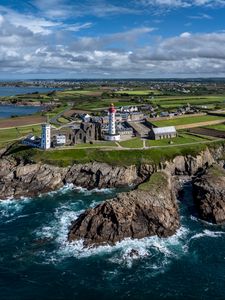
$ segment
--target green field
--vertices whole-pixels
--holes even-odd
[[[225,124],[224,123],[222,124],[218,124],[214,125],[206,126],[206,128],[215,129],[221,131],[225,131]]]
[[[101,141],[99,142],[93,142],[92,144],[90,143],[76,144],[74,147],[74,149],[78,149],[93,148],[97,148],[114,147],[118,147],[115,142]]]
[[[11,141],[16,140],[25,136],[29,134],[30,133],[34,133],[35,135],[39,135],[41,131],[41,126],[37,125],[33,126],[27,126],[14,128],[6,129],[0,129],[0,143],[10,142]]]
[[[118,143],[123,147],[128,148],[142,148],[143,146],[143,141],[139,138],[133,138],[131,139],[126,141],[122,141]]]
[[[43,151],[36,149],[29,149],[24,146],[20,146],[11,150],[11,154],[16,157],[19,157],[29,161],[42,161],[42,162],[60,166],[66,166],[71,165],[75,163],[81,163],[94,162],[94,161],[107,163],[111,165],[139,165],[145,163],[154,164],[158,164],[164,161],[173,159],[175,156],[182,155],[191,155],[195,156],[202,150],[206,149],[207,145],[211,147],[217,146],[220,142],[216,142],[209,144],[201,144],[181,146],[162,148],[155,148],[144,150],[111,150],[89,149],[66,149],[63,151],[59,150]]]
[[[155,97],[155,98],[151,100],[151,102],[157,105],[159,105],[163,108],[173,108],[177,107],[182,106],[189,103],[189,104],[199,106],[209,106],[209,108],[213,108],[213,105],[220,104],[225,104],[225,95],[223,96],[188,96],[162,97]]]
[[[163,146],[176,145],[193,143],[200,142],[205,142],[211,140],[206,137],[197,136],[185,133],[179,133],[177,137],[175,138],[170,139],[154,140],[146,140],[146,146],[150,147],[153,146]],[[172,141],[172,145],[171,143]]]
[[[69,123],[69,120],[68,119],[64,117],[61,117],[57,119],[58,121],[59,122],[63,124],[65,124]]]
[[[154,121],[150,121],[152,124],[158,127],[171,126],[175,126],[191,124],[196,123],[211,121],[222,120],[224,119],[225,122],[225,117],[220,116],[204,115],[202,116],[188,117],[169,119],[170,120]]]
[[[99,98],[99,101],[88,102],[84,102],[75,106],[76,109],[80,109],[91,110],[105,109],[108,108],[111,103],[114,103],[116,107],[124,106],[135,105],[136,105],[135,102],[128,101],[116,99],[104,99],[100,100]]]
[[[160,95],[161,93],[160,91],[156,90],[135,90],[129,91],[129,90],[127,91],[118,91],[114,93],[117,94],[125,94],[135,96],[133,95],[144,96],[155,94],[153,95]]]

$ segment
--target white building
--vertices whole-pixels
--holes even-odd
[[[173,126],[170,126],[166,127],[162,127],[152,128],[152,129],[149,133],[150,138],[156,140],[164,139],[168,139],[175,138],[177,136],[177,132],[175,127]]]
[[[108,141],[118,141],[120,140],[120,136],[116,131],[116,110],[113,103],[111,105],[108,111],[109,121],[108,133],[106,134],[105,135],[104,139]]]
[[[62,134],[58,134],[54,136],[53,139],[53,145],[58,146],[62,146],[66,144],[66,135]]]
[[[47,149],[51,148],[51,125],[46,123],[47,124],[42,124],[42,128],[41,143],[41,148],[46,150]]]

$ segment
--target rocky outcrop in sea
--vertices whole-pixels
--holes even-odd
[[[167,237],[173,235],[180,226],[178,207],[172,183],[171,175],[164,172],[156,172],[151,176],[149,181],[140,185],[137,189],[126,193],[121,193],[115,198],[107,201],[94,208],[89,209],[81,215],[72,225],[69,232],[68,239],[70,241],[83,240],[85,246],[95,246],[107,244],[113,244],[126,238],[138,239],[150,236],[156,235],[160,237]]]
[[[225,224],[225,170],[218,165],[213,165],[205,171],[202,176],[196,178],[193,182],[193,193],[194,197],[199,213],[199,214],[202,219],[212,223],[219,224]]]

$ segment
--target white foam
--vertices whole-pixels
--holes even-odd
[[[23,208],[26,203],[30,202],[31,198],[28,198],[24,197],[19,200],[12,199],[2,200],[0,202],[0,217],[4,217],[8,218],[13,216],[16,214],[17,214],[22,211]]]
[[[195,235],[191,237],[189,241],[195,239],[197,239],[207,237],[215,238],[220,237],[225,234],[225,232],[219,231],[212,231],[205,229],[207,230],[203,230],[203,232],[196,234]]]
[[[116,189],[112,188],[103,188],[101,189],[97,188],[90,190],[86,189],[88,188],[78,187],[74,187],[74,191],[75,190],[80,193],[82,193],[86,195],[92,195],[94,193],[106,194],[110,194]]]

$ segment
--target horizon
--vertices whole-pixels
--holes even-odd
[[[164,79],[225,78],[225,28],[222,24],[225,16],[225,0],[131,0],[121,4],[119,0],[74,1],[70,0],[22,0],[16,2],[12,0],[0,0],[0,64],[1,70],[0,79],[27,80],[38,78],[42,80],[61,79],[89,79],[93,80],[98,79]]]

